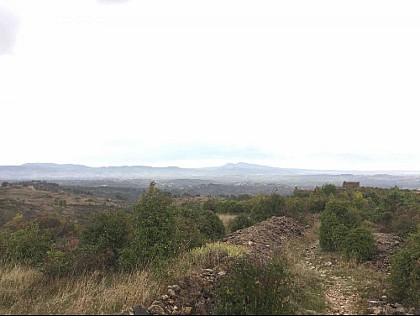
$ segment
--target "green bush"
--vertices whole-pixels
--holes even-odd
[[[210,241],[215,241],[225,236],[225,228],[220,218],[213,212],[209,210],[205,210],[201,212],[199,219],[199,229],[202,234]]]
[[[347,258],[356,260],[360,262],[370,260],[376,252],[376,248],[372,233],[364,228],[360,227],[361,223],[361,216],[357,211],[351,208],[348,201],[333,200],[327,203],[326,210],[321,213],[320,242],[321,248],[326,251],[336,251],[344,253]]]
[[[337,192],[337,188],[334,184],[330,183],[326,183],[326,184],[322,186],[321,191],[326,195],[324,196],[329,196],[330,194],[335,195]]]
[[[253,224],[252,220],[245,214],[239,214],[238,216],[229,223],[229,230],[231,233],[236,231],[242,229],[252,226]]]
[[[274,315],[289,314],[293,313],[290,303],[290,296],[292,293],[292,288],[291,279],[288,274],[284,263],[275,259],[266,265],[261,264],[257,261],[247,257],[240,259],[229,268],[229,273],[221,280],[216,289],[216,305],[215,310],[216,314],[235,315]]]
[[[391,270],[390,281],[393,298],[398,301],[414,307],[420,307],[420,230],[420,226],[415,234],[410,235],[404,248],[397,251],[391,258]]]
[[[377,250],[377,249],[372,233],[368,230],[362,227],[352,229],[346,234],[342,248],[343,252],[348,259],[354,259],[358,262],[364,262],[372,259]]]
[[[255,222],[259,222],[267,219],[273,216],[282,216],[286,215],[286,205],[285,198],[275,193],[267,196],[262,195],[255,197],[252,201],[253,204],[251,210],[251,215],[250,213],[251,219]]]
[[[44,273],[50,276],[55,276],[60,275],[63,273],[67,272],[67,268],[69,267],[70,262],[68,257],[67,254],[60,250],[55,248],[53,245],[52,247],[46,254],[46,258],[44,263],[42,269]]]
[[[177,228],[176,237],[177,235],[177,240],[176,244],[180,252],[192,249],[193,248],[203,246],[207,240],[200,230],[200,215],[203,211],[194,207],[181,207],[178,213],[176,226]]]
[[[32,222],[22,229],[12,232],[6,237],[8,243],[5,248],[4,258],[8,261],[15,263],[18,263],[36,266],[40,265],[45,259],[46,254],[52,244],[52,240],[39,229],[38,223]]]
[[[417,226],[418,225],[420,221],[419,216],[420,218],[420,214],[416,216],[416,214],[412,213],[413,214],[407,213],[408,214],[398,212],[394,220],[391,225],[392,231],[398,235],[399,236],[404,238],[408,236],[410,234],[416,232]]]
[[[337,246],[343,241],[336,238],[339,236],[345,235],[344,232],[343,224],[341,224],[337,217],[333,212],[329,211],[325,211],[321,213],[321,223],[319,237],[320,235],[320,244],[321,248],[325,251],[336,251],[338,250]],[[343,230],[343,233],[340,231]]]
[[[155,188],[154,182],[152,182],[147,193],[143,194],[138,203],[134,205],[133,224],[133,241],[123,249],[121,258],[119,260],[121,266],[125,268],[130,268],[139,265],[143,265],[153,261],[157,261],[174,256],[178,252],[177,223],[177,214],[176,209],[172,203],[172,199]]]
[[[350,228],[355,228],[361,225],[361,217],[360,213],[356,210],[351,208],[349,201],[333,200],[326,204],[325,211],[333,213],[336,216],[340,223]]]
[[[120,211],[106,211],[95,214],[82,232],[81,237],[78,260],[81,266],[85,268],[91,268],[95,269],[100,268],[116,268],[118,264],[118,260],[122,250],[127,244],[129,240],[130,228],[128,216]]]

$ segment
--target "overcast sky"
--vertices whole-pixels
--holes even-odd
[[[211,166],[240,161],[284,167],[342,169],[391,169],[420,170],[419,122],[420,92],[420,1],[307,1],[147,0],[0,0],[0,116],[1,136],[0,165],[14,165],[31,162],[78,163],[92,166],[115,165],[148,165]]]

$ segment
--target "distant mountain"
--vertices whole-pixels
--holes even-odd
[[[420,172],[404,172],[398,171],[394,172],[372,171],[351,171],[296,169],[292,168],[281,168],[240,162],[238,163],[229,163],[218,167],[196,168],[182,168],[174,166],[166,167],[136,166],[89,167],[84,165],[68,164],[40,163],[29,163],[18,166],[0,166],[0,180],[4,181],[17,180],[72,180],[76,179],[80,180],[87,179],[211,179],[247,181],[247,180],[270,181],[277,181],[285,178],[304,176],[340,176],[340,178],[350,178],[361,175],[367,175],[378,178],[382,175],[389,174],[399,175],[403,176],[408,175],[420,175]]]

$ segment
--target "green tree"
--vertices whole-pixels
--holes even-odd
[[[337,188],[334,184],[330,183],[326,183],[326,184],[322,186],[321,191],[326,195],[324,196],[329,196],[330,194],[335,195],[337,192]]]
[[[164,194],[155,187],[155,183],[151,182],[148,192],[142,195],[138,203],[134,205],[134,212],[133,216],[134,222],[133,240],[130,246],[125,248],[120,263],[123,267],[128,268],[137,265],[143,265],[152,261],[156,261],[174,256],[177,252],[177,222],[176,209],[172,203],[171,198]]]

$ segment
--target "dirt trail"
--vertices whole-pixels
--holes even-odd
[[[319,240],[318,240],[305,250],[305,263],[313,270],[315,270],[324,281],[322,282],[327,303],[327,307],[326,314],[331,315],[336,315],[357,314],[358,312],[357,305],[359,297],[357,290],[351,277],[338,276],[335,271],[333,262],[323,260],[322,255],[319,249]]]

